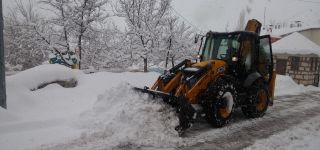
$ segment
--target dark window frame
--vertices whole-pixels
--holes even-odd
[[[291,70],[298,71],[300,66],[300,57],[294,56],[292,57],[291,58]]]
[[[311,59],[310,57],[311,66],[310,67],[310,71],[317,71],[318,69],[318,57],[312,57]]]

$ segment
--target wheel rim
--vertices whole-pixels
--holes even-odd
[[[263,111],[267,105],[267,95],[265,91],[266,90],[261,89],[257,94],[257,103],[256,107],[257,111]]]
[[[230,92],[226,92],[222,97],[222,103],[223,103],[221,108],[219,109],[220,115],[220,116],[224,118],[228,118],[230,115],[232,111],[234,102],[232,94]]]

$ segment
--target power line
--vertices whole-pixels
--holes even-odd
[[[182,15],[175,9],[171,6],[169,7],[178,15],[182,18],[194,28],[199,31],[202,32],[202,30],[189,21],[189,20]]]
[[[313,1],[305,0],[298,0],[301,2],[312,3],[316,4],[320,4],[320,2]]]

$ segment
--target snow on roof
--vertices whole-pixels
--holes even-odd
[[[297,32],[295,32],[287,36],[272,44],[273,52],[275,53],[279,53],[298,54],[315,54],[319,56],[320,56],[320,46],[319,46],[304,36]]]
[[[277,29],[273,29],[271,33],[270,33],[265,30],[261,33],[267,34],[270,34],[271,36],[280,37],[296,32],[305,31],[305,30],[314,29],[318,29],[320,28],[319,25],[314,25],[316,26],[309,26],[297,27],[289,28]]]

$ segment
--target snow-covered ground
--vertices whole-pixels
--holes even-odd
[[[43,65],[6,77],[7,83],[8,110],[0,109],[0,141],[1,149],[6,150],[33,149],[122,149],[139,147],[140,145],[154,147],[169,148],[197,143],[209,135],[204,134],[198,138],[186,140],[178,136],[174,128],[178,123],[177,117],[175,111],[160,101],[152,100],[146,95],[137,93],[131,90],[132,85],[141,87],[145,85],[149,86],[155,81],[159,74],[157,73],[129,73],[131,72],[119,73],[102,72],[91,74],[86,74],[77,70],[72,70],[63,66],[57,65]],[[310,91],[319,91],[319,89],[314,87],[305,87],[301,85],[297,85],[291,78],[284,76],[277,76],[276,87],[276,96],[287,95],[293,95]],[[70,80],[77,80],[77,86],[72,88],[65,88],[55,83],[40,89],[38,87],[46,83],[50,83],[56,81],[68,81]],[[309,137],[308,132],[317,131],[320,125],[313,129],[307,130],[311,124],[318,121],[310,120],[310,123],[306,123],[301,130],[307,136],[301,140],[307,140],[313,136],[320,137],[318,132]],[[250,149],[256,149],[255,145],[261,145],[258,140]],[[280,138],[287,135],[287,133],[282,133],[275,138]]]
[[[257,150],[255,149],[264,150],[276,149],[279,150],[300,150],[304,149],[313,150],[319,150],[320,146],[320,116],[319,116],[317,117],[316,117],[306,121],[306,122],[294,127],[288,128],[289,129],[284,131],[270,137],[266,139],[256,141],[252,146],[246,148],[246,150]]]
[[[43,65],[19,73],[6,78],[7,82],[7,96],[8,110],[0,109],[0,141],[1,149],[8,150],[13,149],[13,150],[37,147],[42,144],[59,143],[78,137],[89,125],[85,126],[85,122],[89,123],[94,119],[90,119],[88,115],[104,110],[100,107],[106,107],[105,111],[111,108],[117,108],[117,101],[122,103],[118,105],[125,105],[127,101],[123,102],[123,96],[127,96],[123,92],[128,91],[125,84],[128,83],[138,86],[149,85],[157,78],[158,73],[110,73],[106,72],[91,74],[85,74],[80,71],[70,69],[60,65]],[[57,84],[52,84],[37,90],[31,91],[44,83],[48,83],[59,80],[69,80],[72,79],[77,80],[78,84],[75,88],[64,88]],[[112,115],[103,114],[107,115],[100,118],[105,120]],[[110,102],[106,102],[105,105],[101,105],[104,99],[110,100]],[[104,93],[109,93],[109,97]],[[109,112],[112,113],[119,113],[117,112]],[[88,120],[83,120],[84,117]],[[83,124],[80,123],[82,120]]]
[[[297,94],[313,91],[320,91],[320,88],[312,86],[310,86],[298,85],[295,81],[294,83],[293,79],[287,76],[279,75],[277,75],[276,78],[275,92],[275,96],[292,95],[299,95]]]

